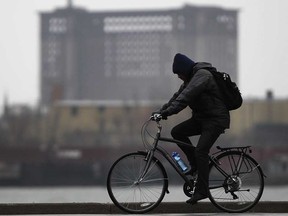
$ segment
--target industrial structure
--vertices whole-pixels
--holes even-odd
[[[231,10],[215,7],[202,7],[190,5],[175,9],[157,10],[129,11],[107,12],[90,11],[72,6],[71,1],[67,8],[58,9],[53,12],[41,12],[41,105],[48,108],[57,100],[81,100],[112,101],[116,100],[127,101],[156,101],[167,100],[176,89],[179,83],[172,75],[172,64],[174,55],[178,52],[184,53],[196,61],[205,61],[210,62],[220,70],[228,72],[237,83],[237,62],[238,56],[237,41],[237,10]]]

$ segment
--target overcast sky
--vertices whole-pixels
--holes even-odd
[[[181,7],[185,4],[206,5],[218,6],[229,9],[239,9],[239,84],[241,91],[245,98],[264,98],[267,90],[273,90],[274,94],[276,98],[288,98],[288,1],[282,0],[172,0],[73,0],[73,4],[91,11],[100,10],[153,9],[153,8],[162,9]],[[36,105],[39,100],[39,34],[39,12],[50,11],[67,5],[68,0],[0,0],[0,112],[1,114],[4,96],[8,97],[9,103],[26,103],[32,105]]]

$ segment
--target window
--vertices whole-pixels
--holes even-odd
[[[64,18],[51,18],[49,21],[49,31],[55,33],[65,33],[67,30],[67,20]]]

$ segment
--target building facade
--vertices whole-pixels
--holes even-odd
[[[140,132],[142,124],[146,122],[152,112],[159,108],[159,104],[137,104],[129,103],[125,104],[115,101],[111,102],[101,101],[61,101],[54,104],[50,112],[43,121],[43,131],[48,139],[53,138],[55,145],[60,146],[70,145],[81,146],[118,146],[142,144]],[[236,143],[239,145],[250,145],[263,147],[270,146],[285,146],[288,137],[287,133],[288,123],[288,100],[278,100],[245,100],[242,106],[238,109],[231,112],[231,122],[230,127],[221,138],[228,139],[230,147]],[[171,137],[170,132],[173,127],[191,116],[191,110],[188,108],[178,114],[170,117],[168,121],[162,121],[163,127],[162,135],[165,137]],[[151,134],[155,133],[157,129],[152,127]],[[222,146],[225,141],[220,142]],[[47,143],[47,140],[42,142]]]
[[[237,81],[237,11],[213,7],[201,7],[187,5],[181,8],[166,10],[124,11],[118,12],[93,12],[70,6],[66,8],[41,13],[41,105],[49,107],[57,100],[107,100],[138,101],[152,101],[167,100],[176,89],[180,82],[172,74],[172,63],[174,55],[178,52],[184,53],[196,61],[205,61],[210,62],[220,70],[229,72],[234,80]]]

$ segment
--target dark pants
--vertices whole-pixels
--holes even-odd
[[[212,123],[206,122],[204,123],[191,118],[179,124],[172,129],[171,134],[173,138],[189,144],[191,144],[192,148],[179,145],[179,146],[186,155],[192,167],[197,167],[198,173],[198,180],[196,186],[196,192],[206,195],[208,194],[208,189],[209,167],[209,153],[210,149],[218,138],[220,134],[224,132],[224,128],[218,126]],[[196,135],[200,135],[198,143],[195,148],[188,137]]]

